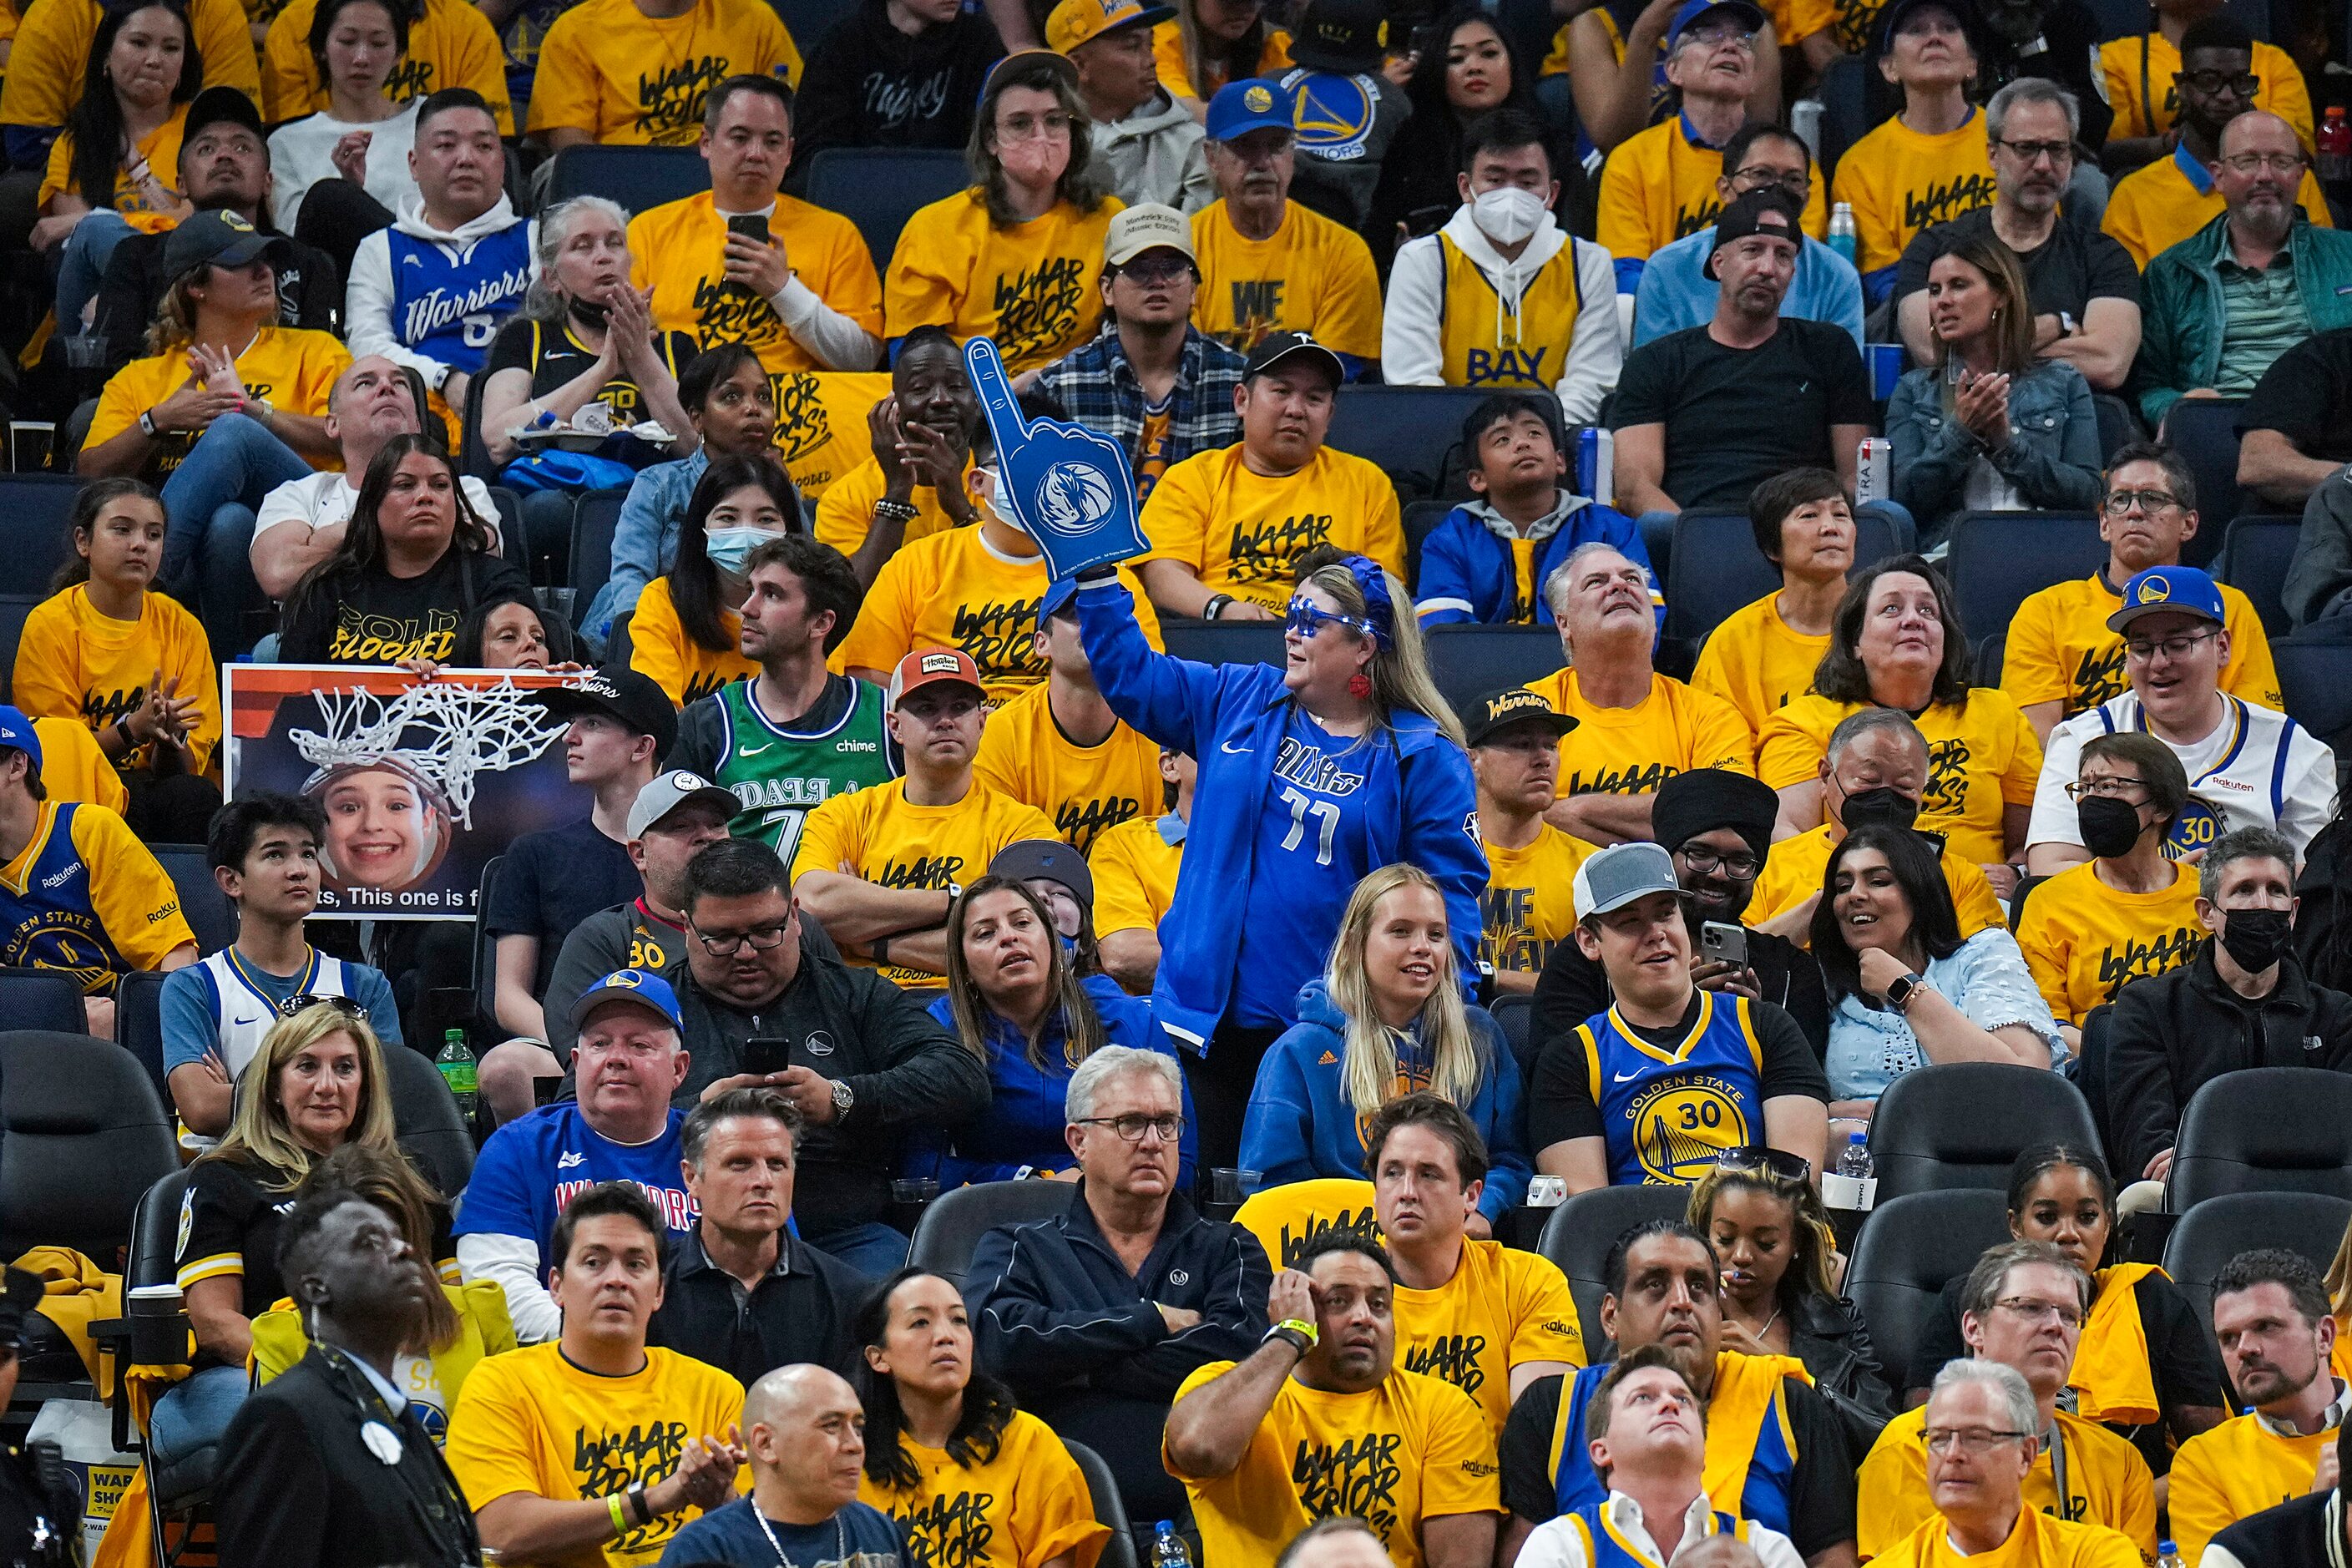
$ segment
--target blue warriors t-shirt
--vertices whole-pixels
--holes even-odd
[[[1670,1044],[1652,1043],[1658,1031],[1638,1031],[1623,1020],[1614,1005],[1579,1026],[1591,1096],[1602,1113],[1612,1184],[1689,1184],[1715,1164],[1723,1150],[1752,1145],[1761,1139],[1763,1053],[1748,999],[1704,990],[1697,992],[1694,1012]]]
[[[530,279],[530,223],[520,218],[505,228],[458,246],[421,238],[394,227],[387,232],[394,295],[390,323],[403,346],[470,374],[480,370],[500,324],[521,306]]]
[[[1232,1005],[1240,1025],[1252,1027],[1286,1026],[1297,1019],[1297,990],[1321,973],[1342,911],[1356,882],[1370,870],[1370,826],[1365,787],[1378,738],[1334,736],[1293,705],[1259,815]]]
[[[627,1180],[640,1186],[660,1214],[674,1241],[688,1236],[698,1221],[698,1208],[682,1184],[679,1130],[686,1113],[672,1108],[663,1135],[644,1145],[631,1146],[607,1140],[589,1126],[575,1101],[563,1101],[499,1128],[483,1146],[454,1217],[453,1237],[480,1234],[529,1237],[537,1244],[543,1262],[553,1262],[551,1238],[557,1216],[571,1201],[602,1181]]]

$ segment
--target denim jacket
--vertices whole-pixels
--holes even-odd
[[[686,458],[653,466],[638,473],[623,504],[610,548],[610,574],[580,621],[593,647],[601,653],[616,616],[633,611],[639,596],[652,578],[665,574],[674,564],[683,518],[692,495],[709,464],[708,453],[699,448]]]
[[[1968,475],[1976,460],[1985,460],[2015,488],[2026,508],[2093,511],[2101,500],[2101,453],[2096,416],[2088,384],[2072,363],[2042,360],[2011,382],[2009,402],[2011,439],[2003,450],[1992,452],[1943,405],[1941,366],[1917,368],[1903,375],[1889,404],[1885,427],[1892,445],[1894,497],[1917,519],[1922,543],[1943,537],[1955,517],[1965,510]]]

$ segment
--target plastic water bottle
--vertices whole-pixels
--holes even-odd
[[[2336,106],[2328,108],[2315,135],[2317,174],[2325,191],[2340,196],[2352,185],[2352,122],[2347,122],[2345,107]]]
[[[1868,1210],[1874,1204],[1874,1169],[1868,1149],[1864,1131],[1851,1131],[1845,1147],[1840,1152],[1832,1173],[1823,1178],[1822,1201],[1828,1208],[1853,1211]]]
[[[1171,1521],[1158,1521],[1151,1557],[1151,1568],[1192,1568],[1192,1559],[1187,1545]]]
[[[467,1044],[463,1029],[452,1027],[445,1032],[445,1046],[435,1058],[435,1064],[456,1101],[462,1116],[470,1122],[475,1113],[478,1099],[477,1061]]]
[[[1851,203],[1840,202],[1834,204],[1829,221],[1829,246],[1850,264],[1856,263],[1857,247],[1855,221]]]
[[[2157,1563],[2157,1568],[2182,1568],[2182,1562],[2176,1543],[2168,1540],[2159,1542],[2159,1553]],[[2334,114],[2340,114],[2342,110],[2330,110]]]

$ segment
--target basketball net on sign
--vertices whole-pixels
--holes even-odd
[[[388,700],[361,687],[346,692],[313,691],[324,731],[291,730],[288,738],[315,771],[302,787],[307,794],[336,769],[391,763],[411,773],[441,794],[458,825],[469,829],[475,775],[481,771],[501,772],[538,758],[560,738],[564,729],[510,679],[503,679],[496,686],[474,686],[448,680],[422,680]],[[400,742],[415,731],[422,743],[404,746]]]

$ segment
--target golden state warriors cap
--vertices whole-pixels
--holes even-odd
[[[682,1015],[671,984],[656,973],[640,969],[625,969],[604,975],[581,994],[572,1008],[571,1020],[575,1030],[581,1029],[595,1008],[608,1002],[628,1002],[656,1014],[674,1030],[683,1031]]]
[[[895,711],[907,695],[924,687],[945,682],[961,683],[984,695],[985,689],[975,663],[968,654],[957,649],[930,648],[915,650],[903,658],[896,668],[887,691],[886,711]]]
[[[1670,853],[1662,845],[1645,841],[1622,843],[1595,852],[1580,865],[1573,879],[1573,907],[1579,921],[1609,912],[1644,897],[1662,892],[1679,894],[1681,890]]]
[[[2106,623],[2110,629],[2120,634],[2138,616],[2156,612],[2172,612],[2199,616],[2218,625],[2226,625],[2225,605],[2210,575],[2197,568],[2175,565],[2151,567],[2132,577],[2123,590],[2121,606],[2110,615]]]
[[[1051,50],[1066,55],[1075,48],[1109,33],[1138,26],[1152,26],[1174,18],[1174,8],[1165,5],[1146,6],[1138,0],[1061,0],[1049,16],[1046,27],[1046,44]]]
[[[31,721],[21,710],[10,705],[0,705],[0,748],[20,750],[27,754],[36,770],[43,764],[42,743]]]
[[[630,808],[625,827],[628,839],[636,840],[675,811],[690,803],[702,803],[719,812],[722,823],[730,820],[741,805],[733,793],[687,769],[662,772],[640,789]]]
[[[1562,736],[1578,727],[1579,720],[1558,712],[1545,696],[1525,687],[1514,687],[1489,693],[1477,699],[1465,713],[1465,745],[1478,747],[1503,731],[1525,724],[1535,725],[1556,736]]]
[[[1207,140],[1223,142],[1261,129],[1296,130],[1296,98],[1288,89],[1274,79],[1247,79],[1230,82],[1213,97],[1206,112],[1205,129]]]

